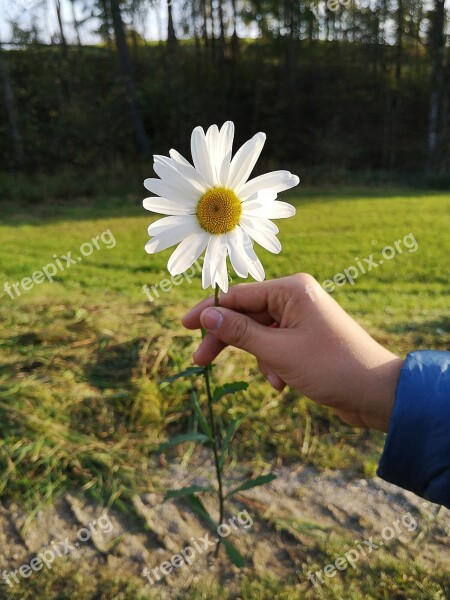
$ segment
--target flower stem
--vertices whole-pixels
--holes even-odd
[[[224,516],[224,500],[222,480],[222,471],[219,459],[222,451],[220,441],[218,437],[217,425],[216,422],[213,407],[213,399],[211,387],[211,369],[212,363],[207,365],[204,373],[205,377],[206,389],[208,401],[208,408],[210,425],[213,435],[213,450],[216,474],[218,485],[219,515],[219,526],[222,524]],[[219,307],[219,289],[216,285],[215,292],[215,300],[214,305]],[[215,556],[218,556],[220,545],[220,536],[215,551]]]

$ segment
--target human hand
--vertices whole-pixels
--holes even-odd
[[[339,306],[337,302],[309,274],[299,274],[261,283],[240,284],[230,288],[229,293],[220,295],[220,307],[213,307],[215,298],[211,297],[196,305],[183,319],[183,325],[189,329],[205,328],[207,333],[194,355],[195,362],[200,365],[207,365],[228,345],[242,349],[254,355],[262,372],[275,389],[282,391],[287,384],[318,403],[331,407],[343,420],[353,426],[374,428],[387,431],[394,401],[396,385],[403,360],[381,346]]]

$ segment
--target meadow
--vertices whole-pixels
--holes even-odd
[[[157,217],[143,210],[135,192],[115,195],[24,203],[4,202],[0,223],[0,497],[4,509],[16,504],[33,515],[70,492],[85,496],[99,505],[114,507],[140,526],[133,508],[133,497],[158,486],[158,476],[169,464],[180,463],[189,469],[197,464],[198,454],[187,444],[157,457],[155,449],[171,436],[185,431],[193,425],[187,380],[161,386],[159,382],[165,377],[190,365],[199,336],[182,328],[180,316],[208,293],[201,289],[199,276],[172,287],[150,303],[142,287],[158,285],[167,278],[166,265],[170,250],[151,257],[144,253],[148,224]],[[450,349],[449,291],[450,193],[402,188],[301,189],[282,198],[297,205],[296,218],[278,222],[283,249],[279,257],[258,249],[269,279],[306,271],[323,283],[352,266],[360,270],[352,283],[339,277],[332,296],[383,344],[401,355],[418,348]],[[218,361],[219,380],[244,379],[250,382],[249,389],[232,398],[224,396],[218,410],[224,424],[250,411],[252,416],[237,433],[231,464],[255,473],[301,464],[320,473],[342,473],[343,481],[374,477],[384,436],[347,427],[329,412],[289,389],[279,395],[264,381],[251,357],[229,349]],[[450,598],[450,569],[431,573],[400,553],[397,557],[379,558],[331,583],[319,593],[321,598]],[[96,581],[82,578],[69,564],[23,583],[20,591],[0,597],[44,599],[57,588],[61,599],[164,597],[144,592],[142,579],[115,580],[108,571],[99,571]],[[239,582],[239,596],[229,596],[225,586],[203,588],[201,578],[187,591],[173,593],[172,598],[240,598],[244,599],[313,597],[315,592],[297,588],[295,578],[279,579],[276,573],[263,576],[249,571]],[[53,263],[52,282],[32,274]],[[322,542],[320,553],[331,553],[329,542]],[[357,262],[367,267],[363,274]]]

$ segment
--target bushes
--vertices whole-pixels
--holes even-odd
[[[172,145],[188,153],[190,130],[197,124],[205,125],[231,118],[238,124],[238,143],[262,128],[269,136],[263,159],[290,167],[328,164],[334,169],[383,169],[383,147],[396,143],[396,169],[422,170],[425,155],[428,106],[428,70],[425,56],[406,54],[396,140],[387,139],[388,100],[392,84],[389,73],[395,59],[390,48],[383,48],[382,58],[385,69],[380,68],[380,58],[373,57],[368,45],[332,42],[296,42],[294,57],[287,68],[282,40],[242,42],[239,60],[214,60],[189,42],[180,43],[170,61],[163,45],[138,46],[133,52],[135,74],[142,113],[153,153],[166,153]],[[7,52],[29,170],[60,173],[61,169],[83,170],[83,182],[79,184],[81,193],[88,193],[93,181],[91,175],[99,166],[119,162],[130,164],[135,161],[134,139],[129,123],[116,55],[107,49],[98,47],[70,48],[67,64],[56,47],[30,46],[25,50]],[[0,105],[0,163],[13,167],[4,107]]]

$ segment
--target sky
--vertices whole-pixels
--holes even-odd
[[[54,0],[0,0],[0,42],[7,43],[11,38],[11,29],[10,22],[14,20],[25,28],[29,28],[34,20],[37,24],[43,42],[50,42],[52,37],[59,32]],[[135,24],[136,29],[148,40],[166,39],[167,25],[167,13],[166,2],[155,2],[155,7],[149,7],[145,16],[140,22]],[[99,24],[96,19],[92,19],[80,26],[80,35],[83,44],[96,43],[100,40],[95,32]],[[70,0],[61,0],[63,20],[66,24],[65,31],[69,42],[76,42],[75,34],[72,24],[72,5]],[[82,10],[83,2],[77,1],[75,5],[77,20],[81,21],[88,14]],[[254,37],[258,34],[256,30],[246,28],[241,24],[242,31],[238,31],[239,35]],[[371,0],[353,0],[356,6],[360,3],[365,6]],[[175,23],[177,23],[177,2],[173,1],[173,8],[175,15]],[[426,8],[432,4],[432,0],[423,0]],[[450,9],[450,0],[446,0],[446,6]]]
[[[42,41],[49,42],[51,38],[58,30],[58,25],[54,0],[0,0],[0,41],[9,42],[11,35],[10,21],[14,20],[26,28],[35,20],[42,35]],[[162,7],[149,8],[148,13],[143,23],[140,23],[137,29],[144,34],[146,39],[153,40],[165,38],[167,25],[164,2]],[[63,22],[67,23],[66,29],[68,41],[75,41],[75,33],[72,26],[72,10],[70,0],[61,0]],[[94,32],[98,26],[98,21],[93,19],[79,28],[83,44],[96,43],[98,39]],[[88,14],[82,10],[82,3],[75,3],[77,20],[81,20]]]

